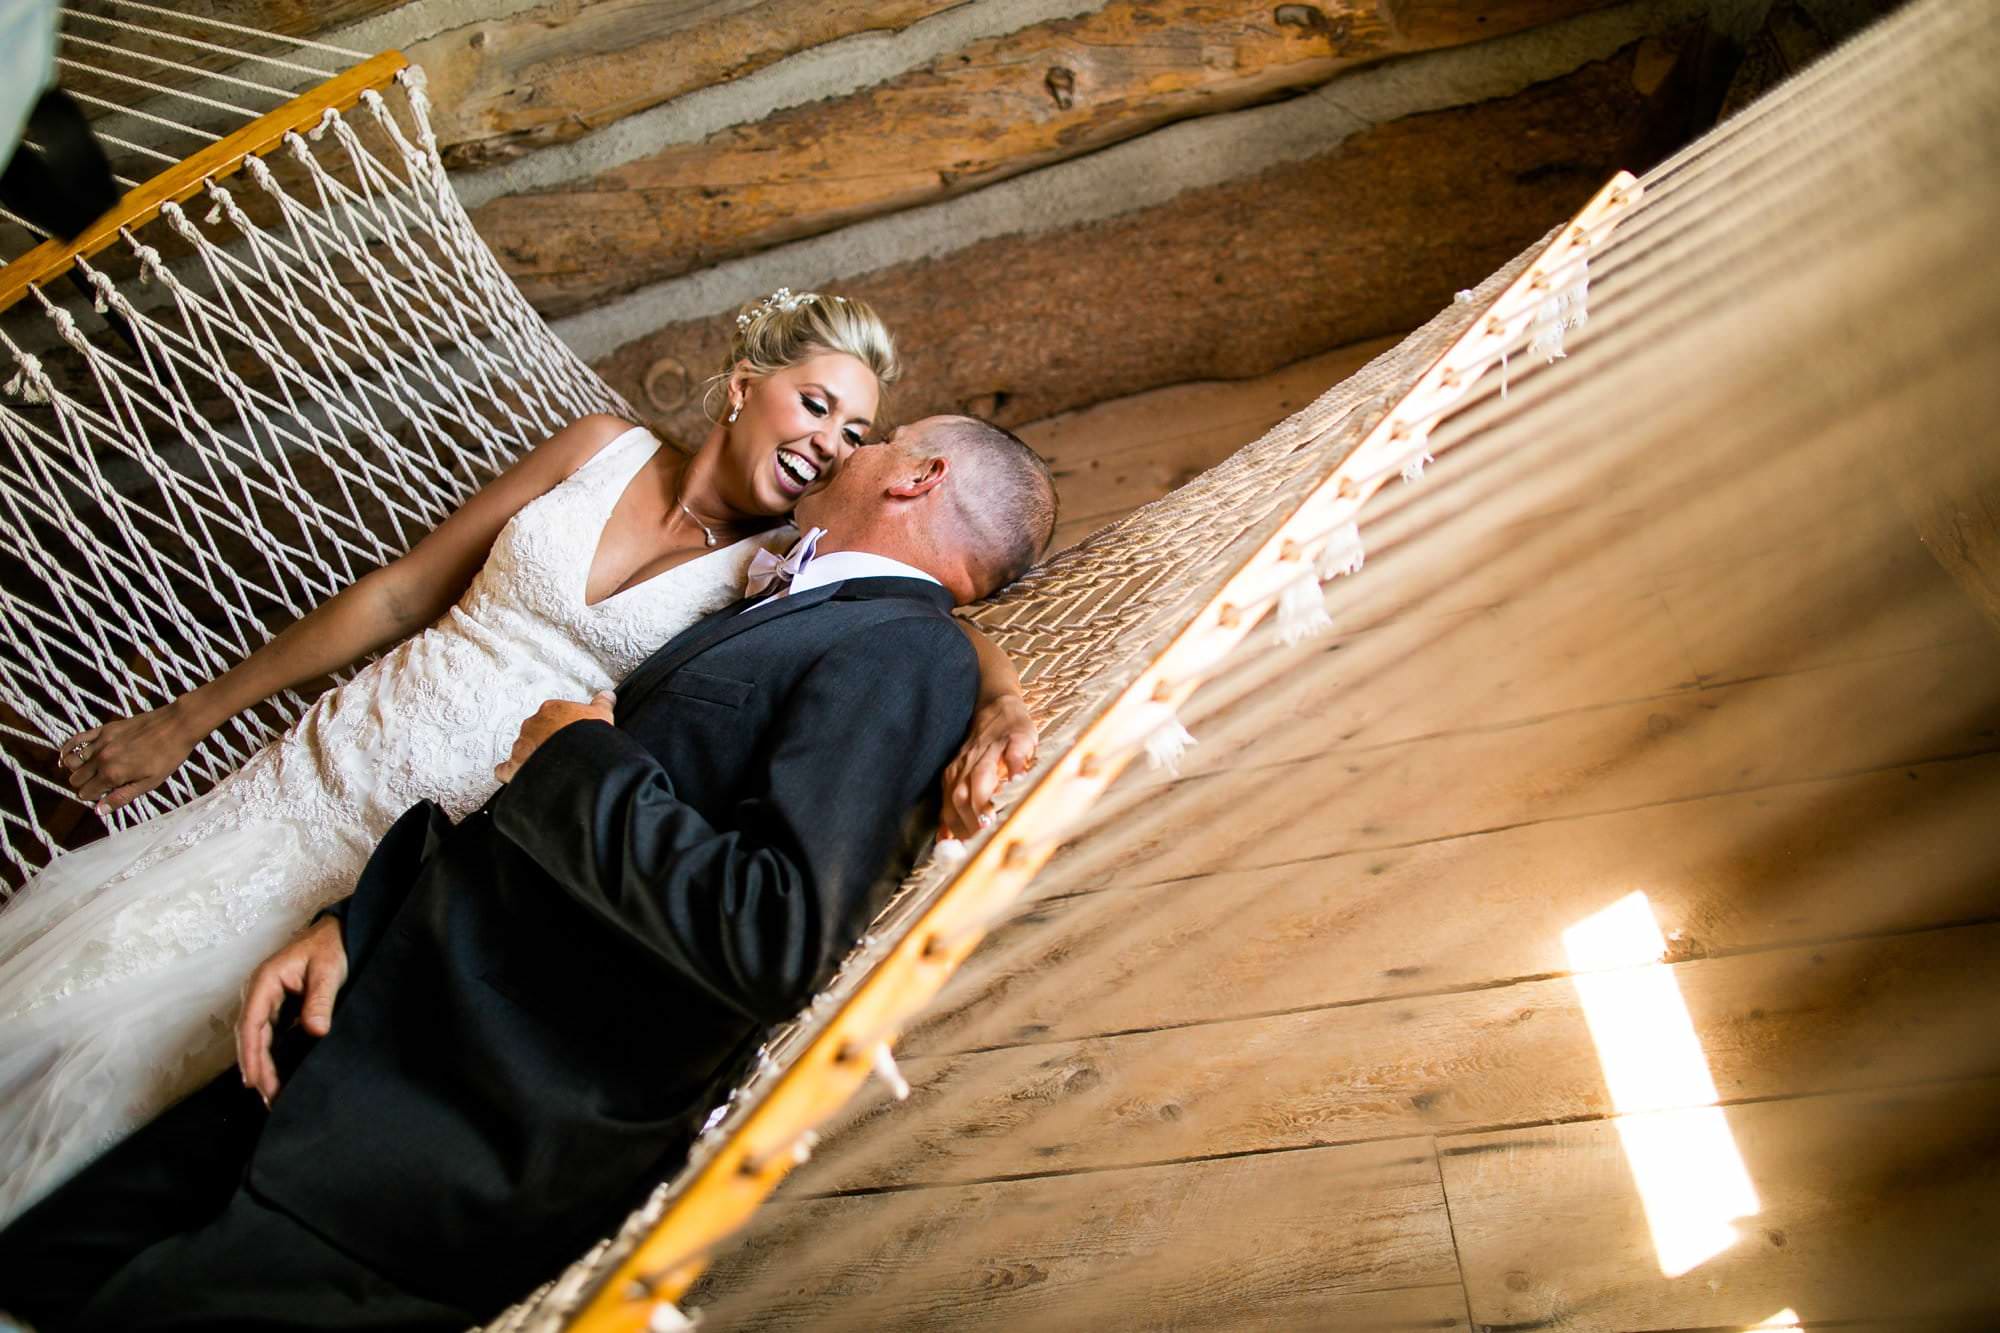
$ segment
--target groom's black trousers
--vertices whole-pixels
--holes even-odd
[[[259,1198],[240,1183],[267,1113],[234,1066],[105,1155],[0,1233],[0,1308],[45,1333],[123,1333],[128,1330],[385,1330],[456,1332],[479,1322],[472,1314],[412,1296]]]

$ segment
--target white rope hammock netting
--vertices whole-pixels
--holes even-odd
[[[34,285],[0,321],[0,352],[13,361],[0,414],[0,622],[0,761],[11,789],[0,809],[10,884],[49,861],[77,816],[46,747],[95,720],[154,708],[222,671],[358,575],[403,551],[517,455],[584,413],[632,410],[549,333],[475,234],[447,182],[428,123],[421,70],[397,73],[395,99],[364,89],[353,112],[326,111],[307,132],[286,134],[270,162],[251,156],[227,183],[208,178],[198,196],[74,265],[92,300],[53,284]],[[310,702],[290,691],[212,734],[173,778],[110,819],[120,828],[185,801],[239,765]]]
[[[39,286],[0,320],[0,350],[15,366],[0,413],[0,591],[7,642],[0,656],[0,760],[14,789],[0,805],[7,857],[18,880],[59,852],[67,798],[50,765],[52,741],[99,719],[155,706],[220,671],[361,572],[401,551],[511,457],[580,414],[631,410],[550,335],[475,236],[444,179],[416,71],[404,73],[400,107],[368,91],[261,161],[76,267],[103,309]],[[1587,318],[1594,365],[1622,364],[1732,292],[1778,282],[1804,246],[1831,249],[1869,223],[1821,204],[1853,188],[1856,156],[1824,128],[1871,120],[1886,133],[1919,67],[1934,81],[1991,54],[1993,22],[1920,4],[1865,46],[1847,48],[1637,181],[1613,182],[1583,214],[1444,310],[1421,330],[1215,469],[1087,539],[973,612],[1018,664],[1044,736],[1040,769],[1005,795],[1003,818],[959,863],[934,858],[909,878],[826,992],[775,1038],[680,1172],[615,1236],[493,1327],[553,1329],[591,1301],[648,1305],[680,1293],[728,1227],[711,1221],[663,1241],[663,1217],[720,1176],[755,1180],[755,1198],[811,1147],[814,1118],[773,1112],[830,1037],[842,1052],[810,1066],[813,1079],[897,1078],[888,1047],[1131,757],[1171,765],[1186,741],[1179,712],[1201,681],[1241,663],[1246,636],[1272,610],[1284,642],[1328,624],[1321,582],[1362,568],[1361,511],[1371,494],[1469,438],[1503,447],[1634,391],[1544,369]],[[238,764],[307,702],[290,694],[209,739],[183,774],[112,822],[134,821],[186,800]],[[1983,105],[1919,109],[1928,140],[1977,144]],[[880,999],[869,988],[935,954],[942,966]]]

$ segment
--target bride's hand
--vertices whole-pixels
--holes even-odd
[[[990,821],[994,794],[1005,781],[1032,768],[1038,746],[1038,732],[1019,695],[1002,694],[982,705],[974,718],[970,734],[957,757],[947,767],[943,781],[942,829],[948,838],[968,839]]]
[[[202,735],[195,733],[176,702],[129,718],[120,718],[65,738],[59,745],[58,762],[68,773],[68,783],[81,799],[96,805],[100,813],[119,808],[158,786],[186,759]]]

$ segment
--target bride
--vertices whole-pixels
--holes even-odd
[[[157,710],[89,729],[63,741],[60,758],[79,797],[115,809],[160,783],[216,725],[264,698],[396,645],[314,703],[297,723],[210,792],[174,811],[59,858],[26,886],[0,920],[0,1226],[93,1158],[229,1063],[238,989],[249,972],[324,904],[348,891],[380,835],[409,805],[430,798],[459,819],[489,798],[521,721],[548,697],[586,698],[617,683],[671,636],[740,595],[752,556],[793,540],[785,515],[868,439],[881,390],[899,371],[890,334],[864,302],[783,291],[742,309],[728,370],[713,382],[711,404],[727,407],[696,454],[685,459],[643,428],[606,416],[585,417],[540,444],[399,559],[361,578],[223,675]],[[969,834],[999,779],[1031,761],[1035,738],[1006,655],[968,628],[981,657],[981,704],[965,749],[946,775],[946,832]]]

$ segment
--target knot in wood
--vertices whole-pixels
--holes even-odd
[[[994,390],[972,396],[962,401],[961,408],[964,414],[995,422],[1009,404],[1012,396],[1007,390]]]
[[[1075,73],[1066,67],[1058,65],[1050,68],[1044,81],[1050,95],[1059,109],[1068,110],[1074,105],[1075,81]]]
[[[1074,1095],[1089,1091],[1102,1082],[1102,1075],[1095,1069],[1087,1065],[1074,1068],[1067,1072],[1062,1079],[1061,1092],[1066,1095]]]
[[[643,379],[643,392],[653,407],[662,412],[674,410],[687,400],[692,385],[686,365],[676,357],[661,357],[649,367]]]
[[[1345,16],[1331,21],[1319,6],[1304,4],[1283,4],[1274,10],[1274,22],[1281,27],[1297,28],[1303,34],[1325,36],[1330,42],[1339,43],[1349,35],[1352,22]]]

